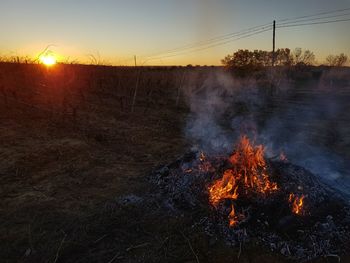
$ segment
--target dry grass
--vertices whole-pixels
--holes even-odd
[[[12,262],[22,258],[26,251],[31,254],[25,258],[30,261],[33,253],[34,262],[45,261],[54,254],[58,240],[62,240],[60,229],[67,225],[66,220],[78,228],[82,227],[77,221],[103,207],[105,202],[125,193],[141,191],[145,187],[144,176],[160,163],[169,161],[182,152],[185,142],[180,133],[185,109],[176,107],[172,97],[167,95],[157,86],[158,94],[147,97],[141,92],[148,92],[147,88],[153,88],[152,84],[144,85],[135,104],[135,112],[131,114],[128,92],[133,90],[133,72],[127,69],[118,89],[113,78],[123,73],[110,68],[74,66],[59,66],[55,71],[49,72],[37,65],[3,64],[0,86],[2,93],[0,97],[1,103],[0,151],[1,199],[1,241],[6,246],[1,246],[1,257]],[[147,104],[147,100],[153,100],[153,104]],[[163,81],[161,72],[158,81]],[[73,116],[73,106],[76,110]],[[125,101],[122,106],[121,99]]]
[[[174,218],[134,208],[113,208],[115,198],[124,194],[146,192],[149,186],[145,177],[156,165],[169,162],[183,153],[188,146],[182,131],[187,111],[183,99],[177,106],[178,92],[184,69],[155,68],[142,70],[133,112],[131,112],[137,76],[139,69],[69,65],[59,65],[51,70],[36,65],[0,64],[0,175],[1,179],[0,198],[0,256],[3,262],[195,262],[194,252],[200,262],[237,262],[238,250],[230,248],[223,244],[210,245],[210,240],[202,233],[191,232],[188,228],[192,218]],[[281,262],[281,257],[254,246],[242,250],[239,262]]]

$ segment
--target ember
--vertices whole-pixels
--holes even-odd
[[[281,152],[279,158],[280,160],[285,162],[288,161],[288,160],[284,152]]]
[[[300,197],[296,196],[295,194],[291,193],[289,196],[289,201],[291,204],[292,208],[292,212],[298,215],[304,214],[303,213],[303,205],[304,195],[303,195]]]
[[[208,172],[213,169],[213,168],[210,162],[207,158],[203,152],[201,152],[199,158],[200,163],[198,167],[200,171],[205,173]]]

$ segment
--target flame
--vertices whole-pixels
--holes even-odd
[[[291,204],[292,211],[294,214],[301,215],[303,212],[304,197],[306,196],[302,195],[301,196],[301,197],[296,196],[295,194],[291,193],[289,196],[289,200],[288,200]]]
[[[212,205],[216,207],[222,200],[227,199],[236,200],[238,197],[237,189],[238,191],[238,185],[236,185],[236,180],[232,170],[226,170],[223,175],[222,179],[218,180],[210,187],[209,188],[209,200]]]
[[[267,171],[267,166],[264,157],[264,149],[262,145],[255,146],[251,144],[249,140],[246,136],[242,136],[233,153],[229,158],[229,160],[231,167],[224,171],[222,178],[216,180],[208,187],[209,193],[209,202],[216,208],[220,202],[224,200],[236,200],[240,193],[248,194],[248,192],[252,192],[264,195],[278,189],[277,184],[270,181]],[[237,217],[233,205],[229,217],[230,226],[235,226],[237,223]]]
[[[231,212],[230,212],[228,217],[229,219],[229,225],[230,227],[234,227],[238,222],[238,218],[235,213],[235,210],[233,204],[232,204],[231,208]]]

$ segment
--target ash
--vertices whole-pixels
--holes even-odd
[[[150,179],[153,186],[152,197],[160,208],[165,212],[174,216],[191,216],[193,220],[192,228],[201,227],[213,243],[223,239],[228,245],[240,247],[246,243],[254,243],[267,247],[273,251],[277,251],[290,259],[305,261],[323,256],[336,257],[346,251],[350,238],[350,203],[333,189],[307,170],[299,166],[283,161],[279,161],[271,159],[267,160],[268,169],[271,180],[277,183],[279,187],[278,191],[263,198],[258,196],[250,195],[239,198],[235,204],[237,213],[241,218],[238,224],[233,227],[229,227],[227,216],[230,210],[230,202],[225,201],[215,208],[211,206],[208,200],[208,185],[222,176],[223,172],[227,167],[227,160],[222,157],[207,157],[204,161],[200,152],[190,152],[170,164],[158,168],[151,174]],[[302,214],[297,215],[292,212],[288,200],[290,193],[305,196]]]

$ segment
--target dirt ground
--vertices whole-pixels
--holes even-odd
[[[183,130],[188,110],[183,101],[177,104],[177,86],[181,84],[181,72],[176,69],[152,70],[145,72],[99,67],[59,65],[56,69],[48,70],[37,65],[26,65],[6,64],[0,66],[0,176],[1,180],[0,195],[0,257],[2,262],[237,262],[286,262],[285,258],[252,244],[248,247],[232,248],[222,243],[210,244],[210,240],[201,233],[188,229],[192,218],[175,218],[131,207],[122,209],[115,206],[116,198],[128,194],[141,194],[151,189],[146,176],[158,165],[170,162],[185,152],[191,145],[184,137]],[[333,257],[318,259],[316,262],[336,262]]]

